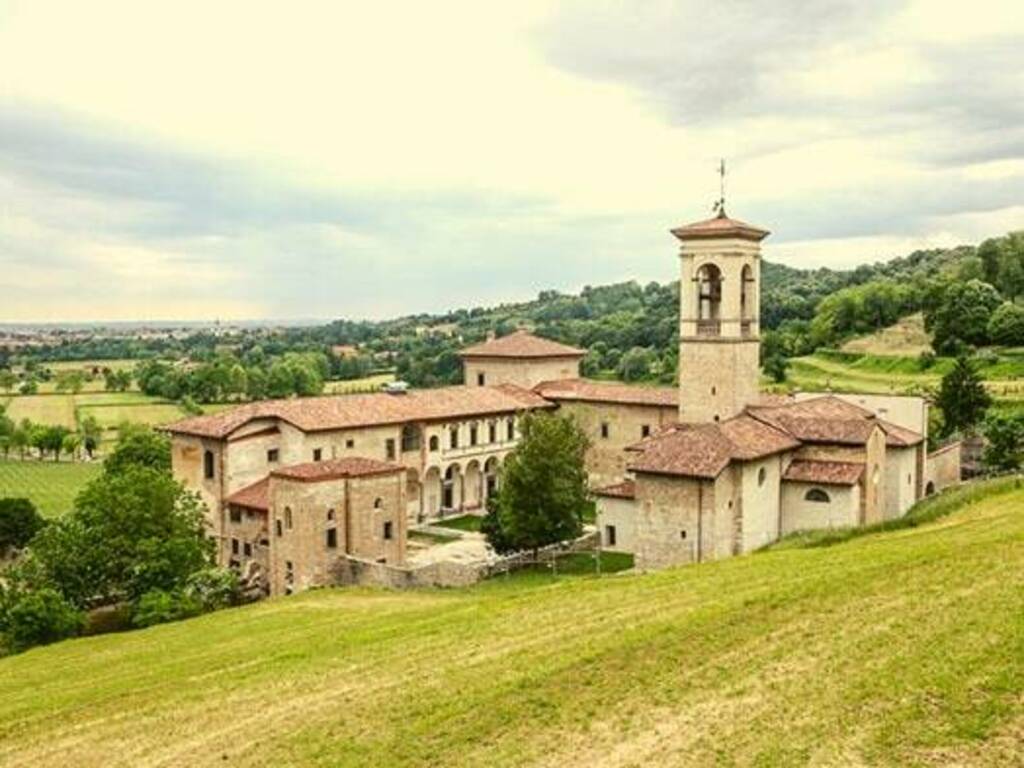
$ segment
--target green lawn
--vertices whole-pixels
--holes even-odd
[[[435,526],[461,531],[474,532],[479,532],[482,519],[479,515],[466,514],[455,517],[437,520],[432,523]]]
[[[996,496],[924,526],[861,537],[829,547],[787,549],[651,574],[551,580],[496,579],[471,589],[404,592],[364,589],[314,591],[137,632],[79,639],[0,660],[0,764],[15,766],[490,766],[774,766],[1021,765],[1024,724],[1024,491]]]
[[[48,517],[58,516],[70,510],[75,497],[85,484],[98,475],[101,470],[100,463],[80,463],[44,461],[0,461],[0,497],[28,497],[36,506],[42,515]]]

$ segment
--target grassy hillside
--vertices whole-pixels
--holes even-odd
[[[645,576],[497,581],[471,590],[406,593],[324,590],[133,633],[82,639],[0,660],[0,763],[7,766],[192,765],[487,765],[1008,765],[1019,760],[1024,711],[1024,490],[996,496],[926,527],[863,537],[828,548],[782,550]]]
[[[0,461],[0,498],[21,497],[30,499],[44,517],[55,517],[71,510],[75,498],[83,487],[101,472],[100,463],[81,463],[42,461]]]

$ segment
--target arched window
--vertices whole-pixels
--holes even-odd
[[[329,521],[334,521],[335,519],[335,511],[332,507],[330,510],[329,508],[327,512],[326,519]]]
[[[429,438],[429,449],[431,452],[435,452],[439,450],[439,438],[435,435]]]
[[[757,482],[759,487],[764,485],[767,476],[767,472],[765,467],[761,467],[758,472]]]
[[[414,424],[408,424],[402,427],[401,438],[401,448],[403,452],[409,452],[419,450],[421,442],[421,431],[419,426]]]
[[[819,488],[812,488],[805,493],[805,501],[824,503],[830,503],[830,498],[827,492]]]
[[[697,335],[714,336],[720,335],[720,314],[722,294],[722,278],[720,269],[715,264],[704,264],[697,271],[696,303],[697,309]]]
[[[288,529],[292,529],[293,525],[293,518],[292,511],[290,507],[285,507],[284,511],[285,519],[285,527]]]
[[[379,497],[375,499],[374,504],[374,508],[377,509],[382,509],[384,505],[383,499]]]
[[[740,299],[741,319],[745,320],[749,320],[753,318],[754,306],[754,297],[753,284],[754,280],[750,265],[746,265],[741,269]]]
[[[207,479],[213,479],[215,471],[214,455],[212,451],[206,450],[204,453],[204,477]]]
[[[450,447],[454,449],[459,447],[459,431],[457,426],[454,427],[450,428],[449,435],[450,433]]]

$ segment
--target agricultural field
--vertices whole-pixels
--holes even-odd
[[[0,461],[0,498],[21,497],[30,499],[44,517],[56,517],[70,510],[75,497],[88,482],[99,474],[101,467],[99,463],[36,461]]]
[[[1010,489],[919,527],[862,536],[829,546],[792,547],[646,575],[500,578],[468,590],[322,589],[131,633],[76,639],[0,660],[0,763],[9,766],[339,766],[927,765],[1020,766],[1024,702],[1024,489]]]
[[[888,355],[910,357],[917,357],[923,352],[931,349],[931,336],[924,328],[924,318],[922,313],[917,313],[900,320],[895,324],[873,334],[856,338],[845,343],[841,349],[846,352],[876,355]]]
[[[94,416],[103,429],[115,429],[122,423],[131,423],[149,426],[159,426],[185,417],[185,413],[179,405],[152,398],[146,403],[124,404],[96,404],[79,407],[79,417]]]
[[[329,381],[325,382],[324,394],[343,394],[373,392],[379,391],[382,385],[395,380],[394,373],[381,373],[359,379]]]
[[[26,418],[36,423],[50,425],[64,426],[70,429],[76,428],[76,422],[74,396],[62,394],[58,395],[45,395],[12,396],[6,402],[6,411],[8,416],[17,422]]]

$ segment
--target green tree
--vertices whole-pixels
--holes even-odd
[[[944,428],[946,434],[971,428],[980,423],[991,403],[991,398],[970,359],[963,355],[958,357],[952,369],[943,377],[936,402],[943,414]]]
[[[1011,471],[1021,468],[1021,454],[1024,447],[1024,417],[1020,414],[1009,414],[993,413],[985,419],[983,430],[987,443],[983,456],[983,464],[992,471]]]
[[[145,428],[132,426],[125,429],[114,449],[104,461],[104,472],[113,475],[121,473],[131,467],[147,467],[169,475],[171,470],[171,457],[170,440],[164,435]]]
[[[29,542],[44,526],[45,522],[29,499],[22,498],[0,498],[0,557],[5,556],[13,549],[23,549]]]
[[[933,346],[939,354],[957,353],[964,344],[979,346],[987,344],[989,340],[988,331],[990,318],[1002,302],[998,292],[992,285],[975,280],[964,283],[952,283],[947,286],[937,307],[925,313],[926,328],[933,333]]]
[[[494,498],[497,530],[492,530],[489,540],[498,551],[521,550],[536,550],[546,545],[575,538],[580,534],[583,516],[588,506],[587,474],[583,463],[588,444],[587,437],[571,417],[541,413],[524,415],[520,420],[521,440],[504,462],[499,488]]]
[[[73,461],[77,458],[79,450],[82,445],[82,440],[81,436],[72,432],[65,435],[62,440],[61,451],[70,457]]]
[[[647,378],[650,374],[654,356],[650,350],[642,347],[633,347],[624,354],[619,362],[618,369],[618,375],[626,382],[638,381]]]
[[[55,642],[78,634],[84,625],[85,618],[83,613],[72,605],[58,592],[50,587],[29,592],[7,591],[0,599],[0,630],[11,650],[20,651],[33,646]]]
[[[779,354],[776,354],[769,357],[765,360],[764,367],[765,373],[772,378],[775,383],[782,383],[786,381],[789,363],[787,358]]]
[[[9,394],[16,387],[18,379],[16,375],[11,371],[7,369],[2,369],[0,372],[0,388]]]
[[[99,446],[102,436],[102,430],[96,417],[90,414],[82,418],[79,423],[79,428],[82,439],[82,444],[87,454],[91,459]]]
[[[68,370],[57,373],[55,386],[56,392],[70,392],[77,395],[83,388],[86,381],[86,377],[84,371],[74,370]]]
[[[1007,346],[1017,346],[1024,345],[1024,307],[1010,302],[1004,302],[993,313],[988,324],[988,334],[992,342]]]

